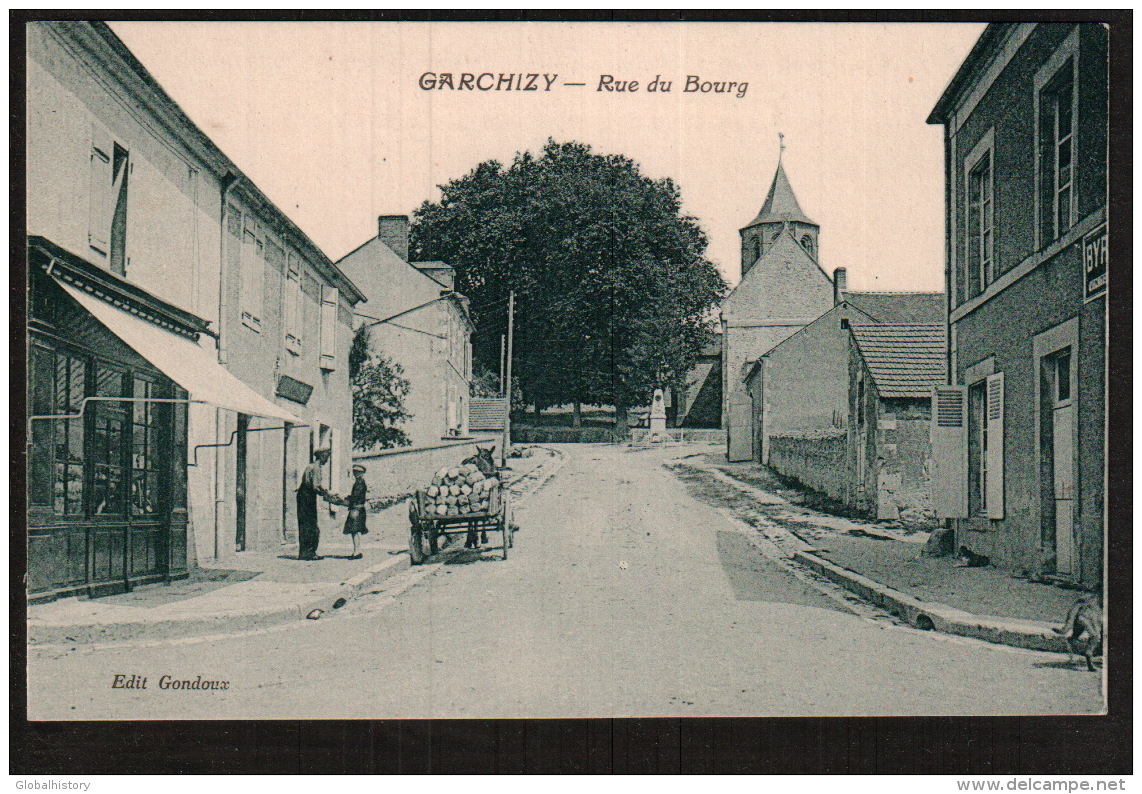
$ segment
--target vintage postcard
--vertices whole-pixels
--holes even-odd
[[[1096,715],[1106,713],[1108,295],[1108,26],[1094,22],[910,23],[205,22],[53,20],[26,23],[27,478],[27,715],[30,721],[123,720]]]

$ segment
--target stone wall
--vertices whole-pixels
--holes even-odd
[[[770,438],[770,451],[769,466],[780,474],[793,479],[807,487],[824,493],[832,498],[843,502],[847,501],[848,482],[847,445],[846,436],[843,432],[839,434],[829,434],[798,436],[778,436]]]

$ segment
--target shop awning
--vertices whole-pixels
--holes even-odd
[[[257,393],[216,361],[216,354],[188,338],[168,331],[105,302],[75,287],[57,279],[57,283],[84,308],[121,340],[190,394],[191,399],[249,415],[271,418],[293,423],[301,423],[300,419]]]

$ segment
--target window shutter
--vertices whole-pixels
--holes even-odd
[[[260,329],[262,309],[263,270],[261,244],[257,239],[253,220],[247,217],[242,235],[241,256],[241,273],[240,294],[241,316],[242,322],[256,330]]]
[[[93,125],[89,172],[90,176],[89,195],[89,224],[88,235],[89,245],[106,256],[109,252],[109,244],[112,214],[114,206],[111,193],[113,185],[112,162],[114,144],[109,133],[98,125]]]
[[[324,288],[321,311],[320,332],[321,369],[332,370],[336,368],[336,343],[337,335],[336,330],[338,302],[338,290],[334,288]]]
[[[986,452],[987,458],[987,512],[989,519],[1004,519],[1004,396],[1003,373],[997,373],[986,378],[986,413],[988,448]]]
[[[938,518],[967,518],[967,440],[966,436],[967,416],[967,392],[965,386],[936,386],[933,390],[931,432],[931,482],[933,505]]]
[[[301,341],[299,329],[299,317],[301,289],[300,284],[300,270],[295,254],[289,253],[288,258],[287,273],[284,297],[285,339],[285,346],[288,351],[295,354],[301,354]]]

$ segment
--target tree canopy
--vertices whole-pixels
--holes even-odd
[[[403,370],[400,364],[370,352],[370,332],[368,327],[360,327],[355,333],[348,355],[350,383],[353,401],[353,436],[355,448],[367,451],[379,447],[383,449],[407,445],[411,443],[406,433],[399,425],[413,417],[403,407],[409,391],[409,382],[403,378]]]
[[[446,261],[457,269],[457,289],[470,298],[476,332],[472,339],[475,363],[498,370],[501,334],[506,333],[508,292],[516,290],[515,369],[526,400],[540,407],[575,402],[629,406],[649,403],[653,387],[681,385],[700,350],[711,341],[710,310],[725,293],[725,282],[704,255],[708,240],[694,217],[682,214],[680,191],[672,180],[644,177],[637,163],[625,156],[595,154],[587,144],[547,142],[539,157],[522,151],[507,168],[495,161],[482,162],[466,175],[441,186],[439,202],[426,202],[415,211],[411,242],[415,259]]]

